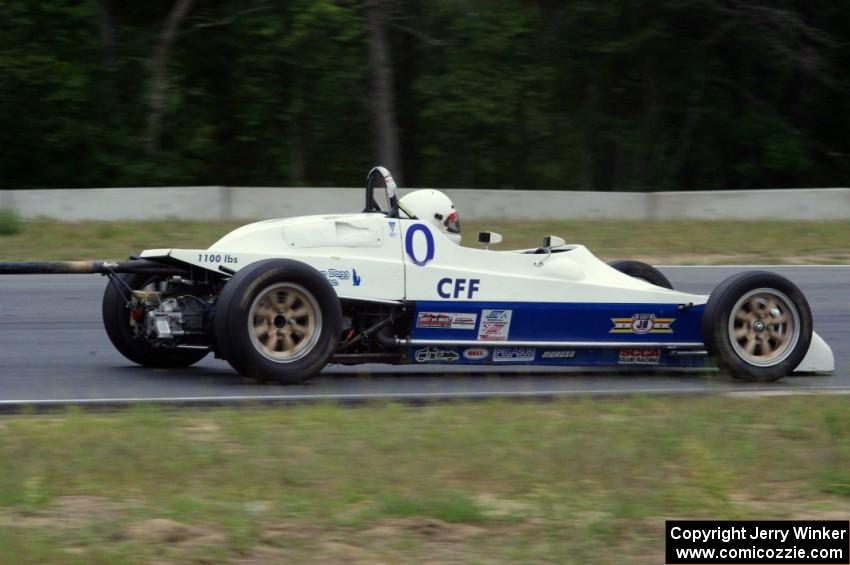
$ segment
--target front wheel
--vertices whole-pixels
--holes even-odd
[[[673,289],[673,286],[667,277],[656,268],[644,262],[632,260],[620,260],[607,263],[609,266],[625,274],[663,288]]]
[[[812,339],[813,323],[809,305],[799,288],[786,278],[769,272],[755,271],[731,276],[721,283],[710,296],[703,315],[702,332],[708,352],[715,357],[719,366],[741,380],[764,382],[777,380],[792,372],[805,357]]]
[[[215,318],[215,333],[218,352],[241,374],[255,378],[275,381],[285,384],[301,383],[318,374],[325,365],[337,346],[342,326],[341,307],[336,293],[321,273],[309,265],[291,260],[274,259],[254,263],[237,272],[227,283],[218,302]]]

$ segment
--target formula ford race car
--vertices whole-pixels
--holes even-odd
[[[488,250],[502,238],[492,231],[478,234],[483,248],[461,247],[457,213],[446,195],[432,190],[416,191],[398,200],[394,181],[386,169],[376,166],[367,177],[365,210],[361,213],[268,220],[246,225],[228,234],[207,249],[153,249],[123,262],[0,263],[0,274],[101,273],[110,277],[103,299],[103,324],[112,343],[128,360],[150,367],[184,367],[197,362],[211,351],[246,376],[296,384],[317,375],[327,363],[413,363],[421,364],[692,367],[717,365],[743,380],[772,381],[794,372],[831,372],[835,366],[831,349],[813,330],[812,314],[803,293],[788,279],[765,271],[744,272],[727,278],[708,297],[673,290],[664,275],[649,265],[633,261],[605,264],[583,247],[550,235],[539,248],[513,251]],[[380,207],[374,196],[376,182],[385,186],[387,210]]]

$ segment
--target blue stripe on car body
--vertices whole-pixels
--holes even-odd
[[[633,342],[637,343],[680,342],[702,343],[701,323],[704,306],[700,305],[682,309],[676,304],[616,303],[540,303],[518,302],[417,301],[410,335],[414,339],[445,340],[447,344],[456,341],[477,340],[481,326],[485,321],[483,311],[503,310],[511,313],[507,335],[501,340],[522,341]],[[453,329],[449,327],[416,327],[419,314],[424,312],[439,313],[474,314],[479,318],[475,328],[463,329]],[[648,327],[646,322],[639,320],[641,316],[657,320],[674,320],[668,323],[655,324],[655,328],[642,333]],[[482,340],[482,344],[491,343],[497,346],[498,341]],[[626,322],[635,318],[634,325]]]

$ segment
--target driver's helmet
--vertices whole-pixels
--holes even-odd
[[[461,244],[460,224],[458,214],[451,200],[442,192],[431,189],[424,189],[411,192],[399,200],[399,208],[411,218],[428,222],[444,233],[452,241],[457,244]]]

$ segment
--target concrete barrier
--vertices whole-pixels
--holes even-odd
[[[637,193],[631,192],[536,191],[451,189],[444,190],[454,201],[464,219],[647,219],[798,219],[807,220],[850,219],[850,188],[827,188],[823,189],[790,189]],[[25,218],[42,216],[70,221],[97,220],[145,220],[170,218],[208,220],[245,220],[315,214],[360,211],[364,204],[364,190],[360,188],[174,187],[14,190],[0,191],[0,208],[12,208]]]
[[[0,206],[15,209],[21,216],[29,218],[41,216],[72,221],[101,219],[106,220],[133,219],[138,220],[163,219],[168,217],[187,218],[192,217],[202,220],[210,220],[227,218],[224,206],[230,189],[226,187],[153,187],[145,188],[50,189],[40,190],[0,191]]]
[[[806,220],[850,219],[850,188],[830,188],[828,189],[784,189],[729,191],[662,192],[645,194],[650,202],[647,207],[648,218],[664,218],[669,217],[703,219],[794,219]]]

